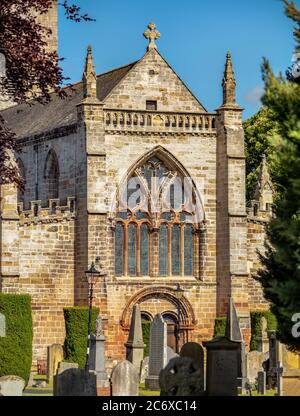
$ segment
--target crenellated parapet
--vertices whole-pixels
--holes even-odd
[[[41,223],[52,223],[75,219],[76,215],[76,204],[75,197],[67,197],[67,205],[61,205],[60,199],[52,199],[48,200],[48,207],[43,207],[41,201],[30,201],[30,210],[23,210],[23,203],[18,203],[18,212],[20,221],[20,225],[25,225]]]

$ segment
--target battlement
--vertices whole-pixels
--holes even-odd
[[[42,201],[30,201],[30,210],[23,210],[23,203],[18,203],[18,212],[20,219],[20,224],[23,225],[31,223],[44,223],[59,222],[63,220],[67,220],[74,219],[76,215],[76,204],[75,197],[67,197],[67,205],[60,205],[60,199],[52,199],[48,200],[48,207],[42,207]]]
[[[273,217],[272,204],[264,204],[264,206],[261,206],[260,202],[253,200],[251,203],[250,207],[247,208],[248,220],[250,222],[261,222],[265,223],[269,222],[272,217]]]

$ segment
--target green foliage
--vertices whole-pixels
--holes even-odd
[[[65,357],[65,361],[74,363],[78,363],[80,368],[84,368],[86,359],[87,345],[88,319],[89,311],[87,307],[71,307],[69,308],[64,308],[64,316],[65,320],[66,336],[64,345]],[[93,308],[92,313],[91,334],[95,333],[96,320],[99,314],[99,308]]]
[[[6,294],[0,293],[0,310],[2,314],[4,314],[6,321],[6,337],[0,337],[0,377],[7,375],[14,375],[24,378],[26,385],[29,378],[32,362],[32,340],[33,334],[32,325],[31,298],[27,295]]]
[[[265,94],[263,98],[263,103],[270,111],[274,120],[278,123],[277,149],[272,158],[276,174],[276,182],[280,192],[274,204],[274,210],[275,216],[270,223],[268,229],[268,242],[265,256],[261,257],[263,267],[259,272],[257,278],[261,283],[264,289],[264,294],[271,304],[271,310],[276,316],[278,324],[277,334],[280,341],[288,345],[291,349],[300,351],[300,339],[292,336],[291,330],[293,325],[292,320],[293,315],[300,312],[300,85],[295,82],[289,82],[281,75],[275,76],[268,63],[265,59],[263,66],[263,77],[265,84]],[[286,9],[287,16],[292,17],[291,9],[289,13]],[[285,2],[288,8],[289,2]]]
[[[256,311],[250,313],[251,319],[251,338],[250,347],[251,351],[256,350],[257,350],[258,345],[257,344],[258,340],[261,336],[262,331],[261,324],[261,317],[265,317],[267,321],[267,327],[268,331],[274,330],[274,332],[277,328],[277,323],[275,315],[272,312],[268,311]]]
[[[214,334],[214,338],[216,337],[220,337],[225,336],[226,325],[227,319],[226,317],[219,317],[215,319]]]
[[[151,323],[152,322],[143,320],[142,322],[143,340],[146,345],[145,349],[144,350],[144,357],[145,357],[149,356],[150,340],[150,331]]]
[[[277,123],[272,116],[271,111],[267,108],[263,106],[258,112],[243,123],[245,134],[246,169],[247,201],[250,202],[253,198],[259,175],[260,167],[263,156],[266,155],[268,162],[270,162],[269,157],[274,151],[275,148],[274,143],[274,135],[277,130]],[[271,177],[273,173],[272,169],[270,169]]]

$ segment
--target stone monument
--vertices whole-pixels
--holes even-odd
[[[134,365],[139,372],[144,356],[144,349],[146,345],[144,344],[143,340],[142,325],[141,318],[140,305],[136,304],[133,309],[130,330],[128,340],[126,344],[125,343],[126,349],[126,359]]]
[[[139,374],[137,370],[133,364],[128,361],[125,361],[118,364],[113,370],[111,378],[112,392],[112,396],[139,396]]]
[[[195,368],[200,371],[199,375],[200,379],[200,385],[203,391],[205,389],[204,374],[205,374],[204,367],[204,351],[203,347],[199,344],[194,342],[189,342],[185,344],[184,344],[182,348],[181,347],[180,356],[183,357],[187,357],[191,359],[192,359]]]
[[[151,325],[150,334],[150,345],[149,368],[149,374],[145,381],[146,388],[149,390],[159,390],[159,376],[160,372],[167,364],[167,325],[161,314],[157,314],[154,319]]]
[[[64,357],[63,348],[60,344],[53,344],[53,345],[47,347],[47,382],[48,384],[52,384],[54,375],[56,375],[58,369],[59,363],[63,361]]]

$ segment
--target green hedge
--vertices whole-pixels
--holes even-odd
[[[64,308],[64,316],[65,320],[66,336],[64,344],[65,361],[74,363],[78,363],[80,368],[84,368],[86,359],[87,345],[88,317],[89,312],[87,307],[72,307],[68,308]],[[91,334],[95,333],[95,326],[96,320],[99,314],[99,308],[93,308],[92,315]]]
[[[145,357],[149,356],[150,342],[150,332],[151,322],[149,321],[142,321],[143,340],[146,346],[144,350],[144,357]]]
[[[220,317],[215,319],[214,334],[214,338],[216,337],[220,337],[225,336],[226,325],[227,319],[226,317]]]
[[[7,375],[14,375],[24,378],[26,385],[27,385],[30,374],[32,362],[32,339],[33,335],[32,322],[31,301],[31,297],[27,295],[4,294],[0,292],[0,312],[5,316],[6,324],[6,337],[0,337],[0,377]]]
[[[277,331],[277,323],[275,315],[272,312],[268,311],[259,311],[257,312],[252,312],[250,313],[251,319],[251,338],[250,347],[251,351],[257,350],[257,341],[261,336],[261,317],[265,317],[267,321],[267,328],[269,331],[273,330]]]

